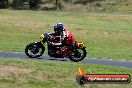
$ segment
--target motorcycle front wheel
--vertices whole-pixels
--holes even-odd
[[[30,44],[26,46],[25,51],[26,55],[31,58],[37,58],[43,55],[43,54],[45,50],[44,46],[39,42],[36,43],[35,41],[34,43],[30,43]]]
[[[69,58],[71,61],[78,62],[84,59],[86,56],[87,55],[86,48],[81,48],[83,49],[76,49],[73,56],[72,54]]]

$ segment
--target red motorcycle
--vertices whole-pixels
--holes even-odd
[[[49,33],[42,34],[40,37],[41,41],[40,39],[40,42],[34,42],[27,45],[25,51],[26,55],[31,58],[36,58],[42,56],[45,50],[45,45],[44,47],[45,40],[47,43],[48,55],[51,57],[58,58],[62,58],[66,57],[70,59],[72,61],[77,62],[83,60],[86,56],[87,55],[86,48],[83,42],[77,42],[77,41],[73,44],[70,46],[68,46],[62,43],[62,39],[61,36],[55,36],[48,32]]]

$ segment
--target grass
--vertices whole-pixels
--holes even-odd
[[[132,12],[132,1],[130,0],[112,0],[96,1],[92,1],[94,2],[84,4],[80,2],[81,3],[75,4],[75,2],[80,1],[82,0],[66,0],[64,3],[64,0],[61,0],[62,5],[62,9],[60,10],[64,11],[68,11],[81,12]],[[40,10],[55,10],[55,1],[53,1],[52,0],[48,3],[46,3],[39,5],[42,7],[38,10],[42,9]],[[28,5],[28,8],[26,4],[23,9],[28,9],[29,7]],[[13,1],[14,0],[9,0],[10,5]],[[46,0],[41,0],[42,2],[46,2]],[[25,3],[27,3],[26,1]]]
[[[61,2],[63,7],[62,10],[63,11],[68,11],[83,12],[132,12],[132,1],[130,0],[110,0],[98,1],[94,1],[90,3],[85,4],[81,3],[76,4],[72,3],[77,1],[77,0],[66,2],[64,4],[63,0]],[[41,5],[41,9],[42,8],[46,7],[50,9],[51,8],[55,7],[55,2],[50,2],[52,3],[49,3]]]
[[[53,27],[54,23],[58,21],[64,23],[75,36],[76,40],[84,42],[86,44],[88,53],[88,57],[104,58],[121,59],[131,60],[132,58],[132,15],[130,14],[78,14],[74,13],[58,12],[56,12],[36,11],[16,10],[1,9],[0,12],[0,50],[5,51],[11,51],[24,52],[25,46],[29,43],[35,41],[39,41],[39,37],[41,33],[48,32],[53,32]]]
[[[0,88],[89,88],[109,88],[113,87],[114,88],[130,88],[132,85],[132,83],[128,84],[90,84],[82,86],[79,86],[76,82],[76,76],[79,65],[82,65],[86,71],[87,73],[98,74],[128,74],[132,75],[132,71],[131,69],[114,67],[110,66],[96,65],[81,63],[63,62],[45,61],[39,60],[17,59],[1,58],[0,61]]]

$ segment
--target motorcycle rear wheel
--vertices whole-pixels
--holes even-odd
[[[43,55],[43,54],[45,50],[44,46],[43,46],[38,43],[33,42],[35,43],[30,43],[30,44],[26,46],[25,51],[26,55],[31,58],[37,58]]]

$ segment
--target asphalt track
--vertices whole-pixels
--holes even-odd
[[[132,61],[120,61],[109,59],[102,59],[90,58],[86,58],[80,62],[84,63],[97,64],[112,66],[123,67],[128,68],[132,68]],[[60,61],[66,61],[70,62],[71,61],[67,58],[52,58],[47,55],[44,54],[44,55],[39,58],[29,58],[24,54],[26,53],[12,52],[0,52],[0,58],[16,58],[20,59],[18,58],[29,59],[34,59],[45,60]]]

